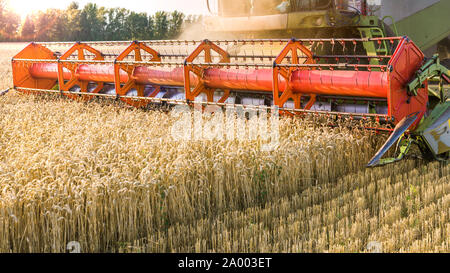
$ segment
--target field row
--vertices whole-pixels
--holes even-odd
[[[379,242],[384,252],[425,252],[429,251],[448,252],[450,240],[450,167],[434,163],[418,168],[414,168],[415,163],[410,161],[402,165],[408,171],[391,177],[392,168],[368,170],[339,179],[336,184],[330,184],[319,187],[311,187],[301,193],[266,204],[263,208],[255,207],[240,211],[227,212],[213,219],[205,218],[189,225],[177,224],[169,228],[167,232],[160,232],[130,245],[128,250],[135,251],[218,252],[361,252],[368,251],[367,246],[370,242]]]

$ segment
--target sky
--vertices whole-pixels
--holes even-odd
[[[151,15],[157,11],[172,11],[177,10],[187,14],[207,14],[208,12],[206,5],[206,0],[75,0],[82,8],[87,2],[95,3],[99,6],[109,7],[107,8],[116,7],[121,7],[140,12],[146,12]],[[24,19],[27,15],[39,10],[45,10],[50,8],[65,9],[73,0],[9,0],[9,7],[17,13]]]

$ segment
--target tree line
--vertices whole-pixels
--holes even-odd
[[[139,40],[174,39],[181,34],[183,28],[195,23],[202,18],[199,16],[186,16],[182,13],[178,11],[171,12],[159,11],[152,15],[142,12],[136,12],[123,8],[110,8],[100,7],[92,3],[88,3],[82,9],[77,2],[72,2],[65,10],[57,9],[49,9],[45,11],[39,11],[27,16],[22,23],[20,17],[5,6],[5,0],[0,0],[0,41],[96,41],[109,40],[113,41],[122,40]]]

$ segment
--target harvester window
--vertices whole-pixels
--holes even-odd
[[[222,16],[230,17],[237,16],[248,16],[250,15],[251,5],[253,1],[251,0],[219,0],[219,14]]]
[[[363,1],[361,0],[336,0],[335,3],[337,9],[342,11],[361,12],[363,8]]]
[[[332,6],[332,0],[290,0],[290,2],[291,12],[302,11],[316,10],[327,9]]]
[[[277,10],[277,7],[281,4],[287,1],[277,0],[253,0],[252,13],[252,15],[259,16],[266,15],[277,14],[281,13]]]
[[[230,17],[253,16],[259,16],[270,15],[288,12],[308,11],[315,10],[321,10],[331,8],[333,0],[219,0],[219,13],[221,16]]]

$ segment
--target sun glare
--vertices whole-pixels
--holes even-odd
[[[22,19],[25,19],[27,15],[29,15],[40,10],[45,10],[51,8],[63,8],[68,4],[63,1],[43,0],[35,1],[37,0],[10,0],[8,4],[11,9],[16,13],[20,15]]]
[[[192,0],[188,1],[176,0],[169,0],[161,1],[153,0],[149,1],[133,0],[123,1],[125,0],[75,0],[81,7],[90,2],[95,3],[99,6],[102,6],[110,8],[115,7],[125,7],[131,10],[142,12],[153,13],[159,10],[171,11],[178,10],[188,14],[207,14],[207,9],[204,0]],[[23,20],[26,16],[39,11],[53,8],[58,9],[66,9],[73,0],[8,0],[8,6],[15,12],[20,15]]]

